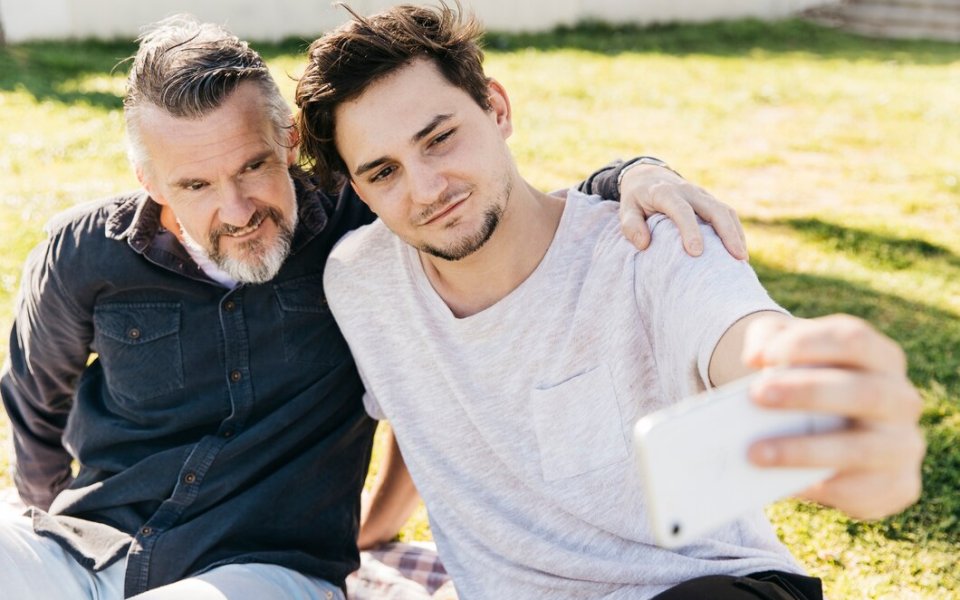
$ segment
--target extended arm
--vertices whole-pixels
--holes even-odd
[[[386,440],[386,451],[383,457],[370,496],[365,496],[361,511],[361,523],[358,544],[362,551],[393,539],[416,508],[420,499],[391,429],[387,428],[384,433]]]
[[[74,388],[89,355],[90,322],[81,316],[51,266],[52,245],[48,242],[37,247],[27,259],[17,303],[14,325],[10,336],[9,357],[0,379],[0,393],[13,430],[15,482],[23,502],[46,509],[57,494],[71,482],[71,457],[63,445],[61,438],[71,406]]]
[[[805,320],[780,313],[747,265],[726,255],[707,227],[702,226],[706,249],[703,257],[694,260],[677,250],[678,231],[668,221],[657,221],[650,249],[638,258],[637,287],[639,301],[649,309],[649,331],[662,365],[681,365],[681,373],[696,372],[696,377],[717,386],[764,367],[798,367],[779,370],[757,382],[751,390],[754,401],[769,407],[831,413],[848,418],[849,428],[824,434],[763,440],[751,447],[750,459],[762,466],[830,467],[836,475],[803,493],[803,497],[838,508],[855,518],[877,518],[898,512],[916,500],[920,491],[920,468],[925,448],[919,424],[920,397],[907,378],[904,353],[894,342],[858,318],[842,315]]]

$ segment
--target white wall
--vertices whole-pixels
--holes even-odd
[[[590,17],[613,22],[624,22],[647,23],[705,21],[751,17],[770,19],[784,18],[801,10],[826,3],[830,0],[632,0],[582,0],[581,5],[581,18]]]
[[[101,38],[136,37],[141,26],[177,12],[191,12],[203,20],[223,23],[244,39],[275,40],[290,36],[299,36],[310,39],[344,21],[346,13],[343,9],[333,8],[329,0],[0,0],[0,16],[8,43],[33,39],[97,37]],[[821,3],[826,0],[461,0],[479,15],[488,29],[513,31],[549,29],[560,24],[572,24],[587,17],[618,23],[645,23],[675,21],[697,21],[750,16],[769,19],[785,17],[794,12]],[[364,15],[397,3],[390,0],[352,0],[351,6]]]

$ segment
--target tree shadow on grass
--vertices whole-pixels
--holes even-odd
[[[945,266],[960,269],[960,258],[949,249],[921,239],[897,237],[828,222],[817,218],[791,218],[769,219],[744,218],[743,222],[767,227],[786,227],[803,238],[835,252],[840,252],[868,266],[891,270],[901,270],[913,267],[923,262],[932,261],[941,263]]]
[[[772,297],[796,316],[811,317],[838,312],[844,312],[864,318],[901,344],[908,354],[910,379],[923,391],[926,403],[922,423],[927,435],[928,453],[923,467],[924,491],[919,503],[901,514],[875,523],[850,522],[851,534],[858,529],[875,529],[889,538],[915,540],[935,539],[960,542],[960,443],[960,316],[937,308],[879,292],[844,280],[814,275],[782,271],[757,260],[751,260],[752,265]]]
[[[107,110],[116,110],[122,108],[122,98],[115,94],[97,91],[76,91],[63,88],[65,83],[91,75],[109,75],[115,72],[125,75],[126,65],[117,65],[136,50],[136,46],[132,42],[66,41],[62,42],[35,42],[12,45],[0,49],[0,92],[24,89],[40,102],[49,100],[67,104],[84,104]]]

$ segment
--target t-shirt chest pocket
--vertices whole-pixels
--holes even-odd
[[[583,474],[620,462],[628,457],[628,446],[624,437],[623,422],[611,376],[606,365],[599,366],[556,385],[534,389],[531,400],[532,420],[538,443],[544,480],[553,481]]]

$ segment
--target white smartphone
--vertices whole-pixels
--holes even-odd
[[[665,547],[680,547],[752,510],[799,491],[830,476],[833,471],[822,468],[763,468],[754,466],[747,460],[747,449],[756,440],[780,436],[809,434],[834,430],[846,426],[846,420],[836,415],[789,410],[766,409],[753,404],[748,395],[749,386],[756,378],[768,376],[770,372],[762,372],[683,400],[674,405],[639,419],[634,430],[634,440],[647,495],[650,522],[657,543]]]

